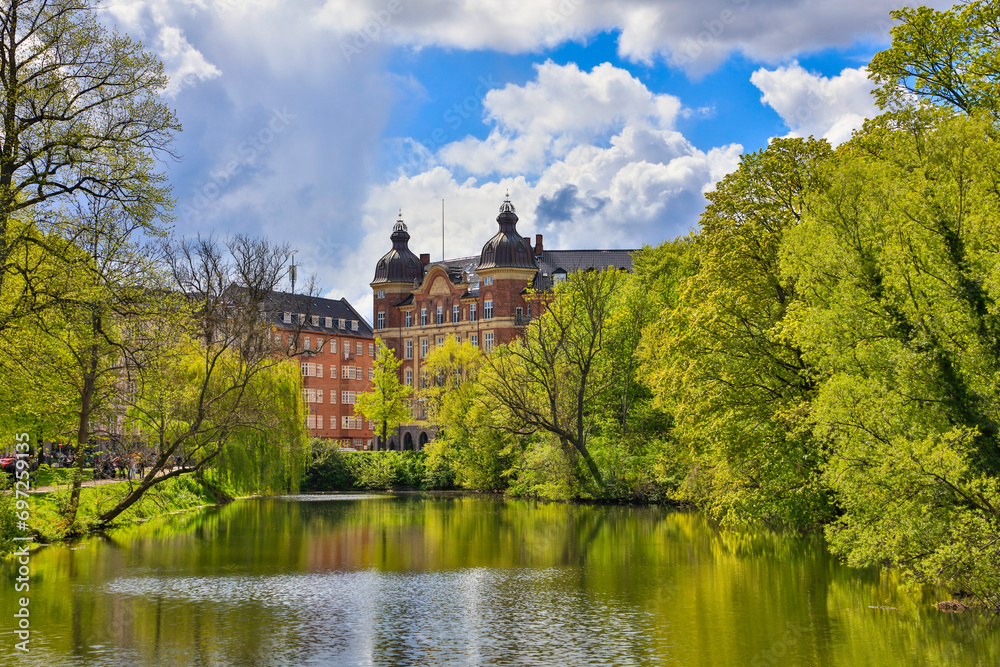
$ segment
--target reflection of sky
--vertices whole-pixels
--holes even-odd
[[[135,597],[204,606],[206,613],[239,615],[242,608],[263,607],[273,619],[266,631],[274,634],[267,653],[268,663],[407,664],[525,664],[540,665],[617,664],[649,664],[658,660],[650,642],[650,613],[621,600],[587,593],[577,588],[579,573],[571,569],[472,569],[454,571],[399,574],[373,571],[255,577],[125,577],[104,585],[102,592],[124,598]],[[225,662],[228,648],[223,642],[215,659]]]

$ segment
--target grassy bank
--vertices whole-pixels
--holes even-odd
[[[70,527],[62,517],[62,511],[68,502],[70,489],[66,484],[52,492],[31,494],[28,525],[31,532],[39,542],[51,542],[60,541],[70,535],[90,532],[96,525],[96,517],[111,508],[134,487],[128,481],[82,488],[77,523]],[[213,491],[190,475],[159,483],[114,521],[115,526],[136,524],[155,517],[218,503],[218,499]],[[62,479],[53,479],[50,483],[61,483]]]

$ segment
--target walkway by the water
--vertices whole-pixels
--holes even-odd
[[[135,475],[132,480],[118,478],[95,480],[86,480],[82,482],[82,487],[91,487],[109,484],[133,481],[137,483],[142,480],[142,476]],[[59,485],[49,485],[30,489],[28,493],[47,493],[55,491],[62,487],[68,486],[68,483]],[[172,471],[171,467],[160,472],[157,477]]]

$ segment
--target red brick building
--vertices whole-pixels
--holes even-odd
[[[541,233],[535,236],[535,245],[515,228],[519,219],[508,197],[502,204],[496,220],[500,228],[485,244],[480,255],[431,263],[427,254],[418,256],[409,249],[410,236],[402,219],[397,220],[390,238],[393,248],[377,262],[373,281],[375,334],[394,350],[401,362],[401,380],[412,387],[419,384],[422,358],[449,336],[470,343],[488,353],[496,346],[509,342],[519,335],[531,320],[533,303],[526,293],[529,288],[545,292],[573,271],[614,267],[627,270],[632,268],[632,250],[545,250]],[[389,443],[390,448],[419,449],[433,436],[434,429],[412,424],[401,428]]]
[[[304,395],[308,409],[307,425],[311,436],[339,441],[341,446],[356,449],[372,448],[373,442],[373,426],[353,411],[357,395],[371,389],[375,354],[375,341],[371,327],[345,299],[335,300],[277,293],[274,300],[287,310],[275,310],[273,324],[276,341],[281,347],[298,353],[296,357],[301,369]]]

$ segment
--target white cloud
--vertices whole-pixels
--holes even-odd
[[[485,141],[468,137],[432,152],[419,144],[421,171],[402,175],[371,189],[361,211],[364,237],[355,254],[346,258],[337,278],[344,282],[370,280],[376,260],[390,248],[389,235],[400,207],[411,235],[411,250],[441,259],[441,198],[446,199],[446,256],[477,256],[486,240],[495,234],[497,209],[508,189],[521,217],[517,229],[526,236],[542,233],[549,249],[600,248],[632,248],[681,235],[695,226],[704,204],[703,194],[737,165],[742,148],[738,143],[702,152],[671,126],[681,109],[678,98],[654,94],[623,70],[605,64],[583,73],[574,65],[539,64],[536,78],[522,86],[508,85],[487,94],[485,104],[491,132]],[[368,299],[367,288],[348,298]]]
[[[867,68],[845,69],[837,76],[828,78],[807,71],[796,63],[773,70],[759,69],[752,74],[751,81],[762,93],[761,101],[774,109],[790,129],[789,136],[798,137],[812,136],[825,138],[835,145],[849,139],[853,131],[860,128],[866,118],[875,117],[879,112],[870,93],[874,87],[867,77]]]
[[[862,37],[888,39],[889,11],[905,5],[899,0],[703,0],[697,3],[686,0],[622,0],[613,3],[588,0],[526,0],[510,3],[484,2],[455,2],[448,0],[326,0],[316,15],[317,23],[326,26],[347,49],[376,41],[420,47],[435,46],[472,50],[489,49],[510,53],[534,52],[570,41],[580,41],[605,31],[618,32],[618,51],[624,58],[647,63],[660,58],[698,75],[713,69],[731,53],[744,53],[751,58],[774,63],[800,53],[850,45]],[[935,0],[929,4],[943,9],[951,6],[953,0]]]
[[[573,63],[562,66],[549,61],[535,66],[537,79],[521,86],[511,84],[488,92],[483,101],[486,117],[495,126],[485,141],[469,137],[443,147],[439,154],[441,162],[478,174],[538,174],[550,166],[553,160],[563,158],[578,146],[589,145],[602,138],[607,139],[629,126],[650,127],[666,131],[672,128],[681,108],[680,100],[672,95],[654,94],[628,72],[607,63],[596,66],[589,72],[582,71]]]

